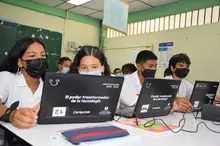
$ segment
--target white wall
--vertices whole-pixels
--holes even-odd
[[[201,26],[166,31],[147,34],[131,36],[126,36],[124,37],[107,39],[104,44],[105,52],[110,63],[111,68],[119,67],[128,62],[131,62],[129,56],[133,56],[129,53],[132,53],[131,48],[139,48],[135,46],[142,46],[153,45],[154,52],[158,55],[158,44],[161,42],[174,42],[174,54],[179,53],[187,53],[191,60],[192,64],[190,67],[191,70],[188,78],[193,84],[195,80],[211,80],[220,81],[220,23],[215,23],[213,24],[209,24]],[[159,67],[157,73],[157,77],[162,77],[163,75],[164,67]],[[118,48],[125,48],[123,49],[116,49]]]
[[[82,23],[70,20],[65,20],[65,19],[50,15],[38,12],[7,4],[3,3],[0,3],[0,17],[3,17],[8,19],[15,20],[17,24],[18,23],[34,27],[46,29],[62,33],[63,35],[62,56],[68,56],[72,58],[73,57],[73,53],[71,52],[67,52],[65,51],[66,45],[67,42],[72,41],[77,43],[78,44],[85,44],[98,45],[99,41],[98,39],[99,37],[99,29],[98,27]]]

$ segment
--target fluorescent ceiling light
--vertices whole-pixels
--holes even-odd
[[[77,5],[81,5],[90,1],[92,0],[70,0],[66,2],[72,4]]]

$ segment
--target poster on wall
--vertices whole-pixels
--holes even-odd
[[[170,58],[171,58],[173,54],[173,50],[174,44],[173,42],[166,42],[164,43],[159,43],[159,65],[162,66],[168,67]]]

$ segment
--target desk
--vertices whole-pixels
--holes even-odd
[[[206,145],[215,146],[220,146],[220,134],[214,133],[208,130],[204,125],[200,125],[199,130],[196,134],[190,133],[182,132],[175,134],[170,132],[163,135],[153,135],[142,132],[133,128],[129,128],[125,127],[114,122],[108,122],[111,124],[124,128],[128,130],[130,134],[130,139],[129,137],[122,139],[119,138],[111,143],[111,140],[105,140],[106,142],[101,144],[108,146],[114,144],[114,146],[135,146],[133,145],[140,146],[154,145],[157,146],[168,146],[176,144],[179,146],[208,146]],[[58,145],[67,146],[73,145],[62,138],[58,138],[57,131],[62,130],[79,127],[89,126],[100,125],[100,123],[85,124],[72,124],[50,125],[37,125],[30,129],[21,130],[14,127],[10,124],[1,122],[0,124],[6,129],[12,132],[19,137],[27,142],[31,145],[38,146],[54,146]],[[187,120],[184,129],[195,130],[197,124],[203,120],[199,119],[195,120],[192,114],[186,114],[185,116]],[[179,113],[175,113],[172,115],[161,117],[166,123],[173,124],[177,125],[182,116],[183,115]],[[207,123],[208,127],[217,131],[220,131],[220,126],[215,126],[211,121],[204,121]]]

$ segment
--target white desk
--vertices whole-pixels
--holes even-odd
[[[163,135],[153,135],[142,132],[133,128],[125,128],[130,132],[130,137],[113,140],[104,140],[106,141],[100,145],[113,146],[111,145],[118,146],[145,146],[149,145],[162,146],[178,145],[179,146],[220,146],[220,134],[217,134],[210,131],[203,125],[201,125],[198,132],[194,134],[192,133],[181,132],[177,134],[171,133],[167,133]],[[57,131],[62,130],[79,127],[98,125],[101,123],[85,124],[73,124],[51,125],[37,125],[31,129],[21,130],[14,127],[10,124],[0,122],[1,125],[15,134],[19,137],[27,142],[32,145],[37,146],[71,146],[71,144],[64,139],[57,135]],[[195,130],[197,123],[201,122],[201,119],[195,120],[192,114],[186,114],[187,121],[184,129]],[[182,114],[175,113],[172,115],[166,116],[161,118],[167,123],[170,124],[178,124],[179,120],[182,118]],[[216,126],[211,122],[205,121],[210,128],[220,132],[220,126]],[[118,126],[123,128],[125,126]]]

